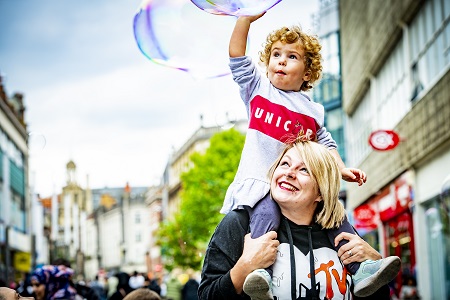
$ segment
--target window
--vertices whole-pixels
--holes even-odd
[[[137,242],[141,242],[142,239],[141,232],[137,232],[135,237],[135,241]]]
[[[141,222],[141,216],[139,212],[136,212],[135,217],[135,224],[140,224]]]
[[[428,90],[440,76],[448,71],[450,63],[450,5],[448,1],[434,0],[426,2],[418,15],[412,23],[409,29],[409,48],[411,55],[411,59],[409,68],[411,69],[411,83],[412,87],[411,94],[411,100],[415,101],[421,99],[419,98],[421,88]]]
[[[373,116],[371,108],[370,96],[368,92],[362,101],[351,118],[348,123],[349,135],[353,138],[349,138],[346,142],[347,147],[347,153],[352,153],[347,158],[346,164],[349,165],[355,166],[359,165],[370,152],[371,151],[370,147],[368,143],[368,138],[372,130],[371,121]]]
[[[450,204],[450,195],[448,192],[432,199],[425,204],[426,227],[428,242],[428,256],[430,268],[431,284],[431,290],[434,294],[429,296],[434,299],[447,299],[450,295],[450,262],[447,257],[450,257],[450,214],[449,210]]]
[[[426,2],[410,26],[404,28],[402,37],[376,76],[371,79],[369,89],[354,113],[348,121],[349,136],[354,137],[347,142],[351,160],[350,165],[358,166],[370,152],[367,140],[371,132],[376,129],[393,129],[411,109],[412,105],[411,101],[418,101],[423,93],[430,89],[440,77],[448,71],[450,66],[450,6],[449,1],[431,0]]]

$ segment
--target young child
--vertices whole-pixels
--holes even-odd
[[[234,81],[240,86],[240,94],[246,107],[249,119],[249,125],[239,167],[234,180],[227,191],[221,212],[226,213],[233,209],[244,208],[249,211],[251,236],[255,238],[278,228],[280,221],[280,211],[275,202],[271,200],[269,193],[269,183],[266,176],[271,163],[275,160],[287,140],[298,135],[301,131],[311,138],[326,146],[337,160],[343,179],[349,182],[355,182],[361,185],[366,181],[366,174],[359,169],[346,167],[339,155],[336,143],[324,126],[324,107],[308,98],[303,92],[312,88],[312,84],[319,79],[322,71],[320,50],[321,46],[316,37],[305,34],[297,25],[290,28],[284,27],[269,34],[263,49],[260,53],[260,61],[266,65],[266,77],[261,75],[249,57],[245,56],[247,40],[250,24],[265,14],[264,13],[254,16],[238,17],[229,43],[230,66]],[[366,260],[362,263],[351,263],[346,266],[351,274],[355,285],[353,293],[357,296],[368,296],[390,281],[396,276],[400,268],[400,259],[395,256],[375,261]],[[255,270],[246,277],[243,291],[253,299],[273,299],[271,291],[271,268]],[[340,227],[335,230],[330,230],[329,239],[337,250],[348,241],[342,239],[336,246],[335,237],[342,232],[355,233],[350,223],[345,219]],[[351,249],[341,256],[342,261],[355,253],[356,249]]]

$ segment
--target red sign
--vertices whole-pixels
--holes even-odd
[[[374,150],[383,151],[391,150],[395,148],[399,143],[400,139],[398,134],[392,130],[377,130],[373,132],[372,132],[369,137],[369,143]]]
[[[371,204],[363,204],[356,208],[355,208],[354,212],[355,226],[358,229],[363,229],[372,230],[377,228],[377,223],[379,219],[379,216],[377,211],[375,211]]]

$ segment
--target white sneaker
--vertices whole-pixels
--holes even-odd
[[[243,287],[243,291],[249,296],[250,296],[252,300],[273,300],[272,287],[272,278],[266,270],[262,269],[256,269],[246,277]]]
[[[386,258],[374,261],[372,260],[367,260],[362,262],[358,270],[352,277],[354,285],[354,291],[355,296],[362,297],[368,296],[372,294],[395,278],[400,270],[401,265],[401,261],[399,257],[395,256],[391,256]]]

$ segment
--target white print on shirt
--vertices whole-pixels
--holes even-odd
[[[314,118],[303,114],[292,111],[281,105],[273,103],[270,101],[258,95],[254,97],[251,103],[250,114],[249,128],[254,129],[263,133],[284,143],[288,139],[297,136],[300,131],[301,131],[311,139],[314,139],[316,132],[319,127]]]
[[[315,263],[316,289],[319,291],[319,299],[351,299],[350,287],[351,281],[351,276],[339,260],[336,252],[332,248],[322,247],[324,248],[314,249]],[[289,244],[283,242],[278,248],[279,254],[273,268],[273,289],[274,299],[278,300],[283,299],[291,299],[291,276]],[[294,247],[297,287],[296,299],[307,299],[311,291],[310,262],[309,253],[305,256],[300,250]]]

